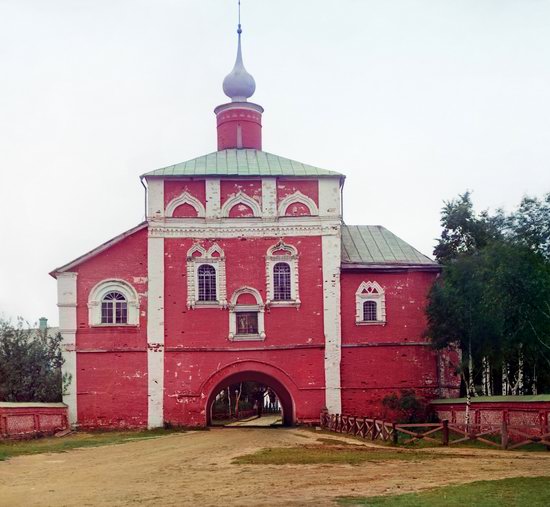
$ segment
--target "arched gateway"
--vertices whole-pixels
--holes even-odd
[[[283,421],[283,426],[292,426],[296,421],[295,412],[295,404],[292,392],[297,388],[292,381],[283,371],[272,365],[257,362],[243,361],[244,362],[235,363],[214,374],[204,385],[202,391],[201,396],[206,402],[205,408],[206,420],[206,425],[211,425],[212,407],[216,396],[224,386],[235,384],[242,382],[254,382],[265,385],[274,391],[281,405]]]

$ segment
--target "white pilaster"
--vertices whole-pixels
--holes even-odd
[[[60,332],[63,338],[62,345],[62,352],[64,360],[62,367],[62,375],[66,375],[70,378],[70,382],[63,392],[63,401],[68,407],[68,412],[69,424],[74,427],[77,423],[77,377],[76,354],[76,341],[77,319],[76,311],[77,307],[77,273],[73,272],[58,273],[57,279],[57,283]]]
[[[277,213],[277,199],[276,178],[267,178],[263,177],[262,180],[262,216],[265,218],[271,217],[275,217]]]
[[[220,205],[221,201],[220,190],[220,178],[206,178],[206,218],[220,218]]]
[[[341,352],[340,276],[341,248],[340,227],[336,235],[327,235],[322,237],[323,292],[325,347],[325,391],[326,407],[330,413],[341,413],[341,378],[340,374]]]
[[[164,238],[148,237],[148,306],[147,319],[148,365],[148,428],[162,427],[164,423],[164,408],[163,404],[164,398]]]
[[[340,179],[336,177],[334,178],[319,178],[318,182],[319,188],[319,216],[324,217],[329,216],[336,217],[340,217],[341,209],[341,204]]]
[[[149,219],[155,219],[164,217],[165,212],[164,199],[164,180],[151,178],[147,180],[147,203],[148,207],[147,214]]]

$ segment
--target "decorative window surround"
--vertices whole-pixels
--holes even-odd
[[[135,326],[139,325],[139,300],[137,292],[131,284],[123,280],[115,279],[108,279],[100,282],[90,291],[88,303],[89,315],[89,325],[103,327]],[[119,292],[126,298],[127,304],[127,323],[102,323],[101,312],[101,304],[104,298],[110,292]]]
[[[287,196],[280,202],[279,207],[279,216],[286,216],[286,212],[289,206],[295,203],[300,203],[307,207],[311,216],[317,216],[319,213],[318,209],[314,201],[309,197],[303,194],[299,191],[294,192],[294,193]]]
[[[299,307],[301,303],[299,295],[298,253],[296,247],[286,244],[281,240],[276,244],[268,249],[266,257],[266,306],[290,306]],[[280,262],[285,262],[290,266],[291,274],[291,299],[288,301],[274,301],[274,275],[273,270],[275,265]],[[274,254],[277,252],[286,252],[283,254]]]
[[[259,203],[254,199],[243,192],[239,191],[236,195],[227,200],[222,207],[221,212],[221,216],[228,218],[231,210],[235,205],[242,204],[248,206],[252,211],[255,217],[262,217],[262,211]]]
[[[212,245],[207,251],[198,243],[192,246],[187,253],[187,305],[188,309],[218,307],[223,308],[227,308],[225,256],[223,250],[216,244]],[[198,272],[199,267],[204,264],[211,265],[216,271],[216,289],[217,301],[199,301]]]
[[[206,214],[205,208],[201,202],[196,198],[190,194],[185,190],[181,195],[171,200],[167,207],[166,206],[165,216],[169,218],[173,217],[173,214],[178,207],[184,204],[188,204],[196,210],[197,214],[197,218],[204,218]]]
[[[229,307],[229,335],[228,337],[230,341],[262,341],[266,339],[265,326],[265,306],[262,301],[261,295],[256,289],[244,286],[240,288],[233,293]],[[237,312],[256,312],[258,315],[258,334],[245,334],[241,335],[237,334]],[[256,304],[241,305],[237,304],[239,297],[244,294],[250,294],[256,299]]]
[[[356,325],[385,325],[386,321],[386,316],[385,293],[382,287],[376,282],[367,281],[369,282],[362,282],[356,292]],[[363,304],[367,301],[372,301],[376,303],[376,320],[371,320],[367,321],[363,320]]]

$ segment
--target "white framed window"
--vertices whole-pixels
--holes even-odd
[[[190,309],[194,308],[218,306],[224,309],[227,305],[226,292],[225,256],[223,251],[216,243],[207,250],[197,243],[187,253],[187,307]]]
[[[234,341],[246,341],[265,340],[266,336],[265,329],[265,308],[260,294],[256,289],[249,287],[242,287],[233,293],[229,307],[229,340]]]
[[[386,316],[385,293],[382,287],[376,282],[367,281],[369,282],[362,282],[356,292],[356,325],[384,325],[386,322]]]
[[[266,257],[266,305],[273,306],[300,306],[299,289],[298,262],[298,256],[297,249],[293,246],[285,244],[282,240],[268,249]]]
[[[130,325],[137,326],[139,323],[139,300],[137,292],[132,285],[125,281],[116,279],[110,279],[98,283],[90,292],[88,301],[89,319],[89,325],[94,326],[123,326]]]

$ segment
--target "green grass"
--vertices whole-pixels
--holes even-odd
[[[367,462],[404,461],[409,462],[417,462],[448,457],[446,453],[417,453],[404,450],[368,447],[339,442],[332,439],[321,439],[326,443],[318,445],[301,445],[292,447],[274,448],[266,448],[251,454],[240,456],[233,459],[233,464],[268,465],[283,465],[290,464],[294,465],[313,464],[348,464],[355,465]],[[338,446],[332,443],[337,442]]]
[[[156,430],[130,431],[115,431],[93,432],[87,433],[77,432],[60,438],[54,437],[41,438],[29,440],[12,440],[0,441],[0,461],[16,456],[44,453],[53,453],[64,452],[76,448],[93,447],[117,444],[143,439],[155,438],[173,433],[179,430],[154,429]]]
[[[473,505],[480,507],[534,507],[550,505],[550,477],[535,477],[531,478],[517,478],[489,481],[481,481],[455,486],[448,486],[421,492],[390,496],[366,497],[346,497],[338,499],[338,504],[346,506],[418,507],[461,507]]]

